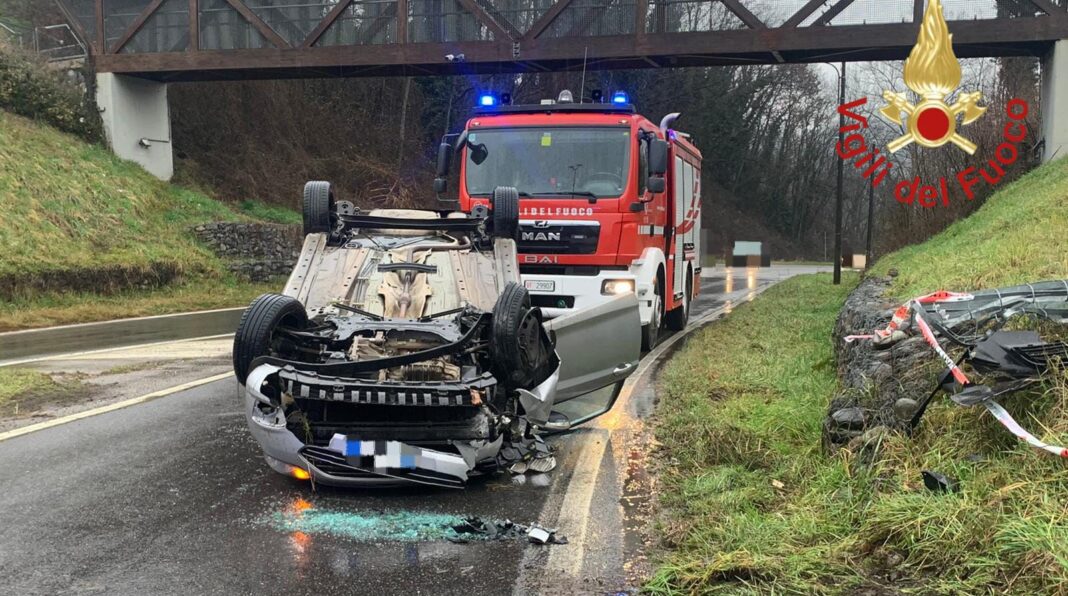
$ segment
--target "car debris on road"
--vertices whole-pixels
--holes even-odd
[[[910,300],[896,310],[889,325],[870,334],[846,336],[845,341],[870,340],[877,349],[885,349],[915,334],[921,335],[947,367],[934,391],[919,403],[910,421],[910,429],[917,426],[931,400],[941,391],[948,393],[953,401],[963,406],[983,406],[1010,432],[1036,449],[1068,458],[1068,449],[1043,442],[1025,429],[995,399],[1019,391],[1039,382],[1040,376],[1057,362],[1068,363],[1068,344],[1064,341],[1044,341],[1035,330],[1006,330],[1002,328],[1014,317],[1026,316],[1058,325],[1068,325],[1068,280],[1058,280],[969,293],[937,292]],[[993,377],[992,384],[973,383],[960,366],[967,363],[976,371]],[[948,354],[939,338],[964,350],[957,360]]]

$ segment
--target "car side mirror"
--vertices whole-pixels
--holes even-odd
[[[433,189],[435,193],[440,194],[445,193],[447,189],[447,178],[441,177],[436,177],[433,182]]]
[[[648,154],[649,174],[662,176],[667,173],[668,161],[668,142],[658,139],[653,139],[649,145]]]
[[[656,194],[663,193],[666,189],[665,179],[663,177],[655,176],[650,176],[647,181],[647,187],[650,192]]]

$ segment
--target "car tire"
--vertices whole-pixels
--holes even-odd
[[[513,187],[496,187],[492,194],[492,214],[493,236],[499,238],[508,238],[518,241],[519,237],[519,194],[517,189]]]
[[[643,351],[650,351],[655,347],[658,341],[660,328],[663,322],[664,308],[662,284],[658,281],[654,286],[654,307],[652,320],[647,324],[642,326],[641,335],[641,347]]]
[[[337,212],[337,202],[331,184],[325,181],[310,181],[305,184],[303,195],[303,230],[305,235],[317,233],[329,233],[333,231],[333,220]]]
[[[498,380],[514,387],[527,386],[544,363],[543,345],[540,337],[541,315],[538,309],[532,308],[529,294],[523,286],[514,282],[509,282],[499,297],[493,309],[491,336],[493,371]]]
[[[233,362],[235,375],[240,383],[244,384],[252,362],[262,356],[269,355],[274,347],[276,327],[283,324],[297,328],[306,327],[308,320],[306,311],[302,303],[292,297],[278,294],[263,294],[255,299],[243,313],[236,332],[233,347]]]
[[[687,268],[686,273],[687,277],[684,286],[684,296],[682,304],[666,314],[666,323],[668,328],[674,331],[681,331],[685,329],[688,322],[692,298],[693,277],[691,269]]]

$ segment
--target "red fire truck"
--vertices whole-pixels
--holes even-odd
[[[535,105],[509,105],[485,94],[463,133],[446,138],[440,149],[435,190],[443,192],[453,154],[461,155],[459,201],[464,212],[489,203],[499,186],[518,190],[520,215],[519,247],[521,275],[533,301],[549,318],[594,305],[616,294],[637,292],[644,350],[656,345],[662,324],[677,330],[686,326],[691,301],[699,291],[701,264],[700,152],[685,135],[670,128],[678,114],[667,115],[658,126],[638,113],[622,92],[603,102],[595,91],[595,101],[575,102],[566,90],[555,100],[545,100]]]

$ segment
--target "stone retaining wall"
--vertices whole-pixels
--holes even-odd
[[[841,390],[831,401],[823,432],[825,447],[832,451],[873,431],[880,432],[889,429],[905,430],[919,402],[933,389],[940,368],[921,337],[911,337],[886,349],[875,349],[869,341],[860,341],[850,344],[845,343],[844,337],[855,334],[867,334],[888,324],[900,302],[886,296],[892,278],[869,277],[863,280],[847,299],[840,313],[833,332],[837,367]]]
[[[197,238],[219,256],[227,260],[228,269],[241,277],[255,281],[266,281],[272,277],[289,275],[298,258],[303,241],[302,229],[300,225],[218,222],[194,226],[193,231]]]

